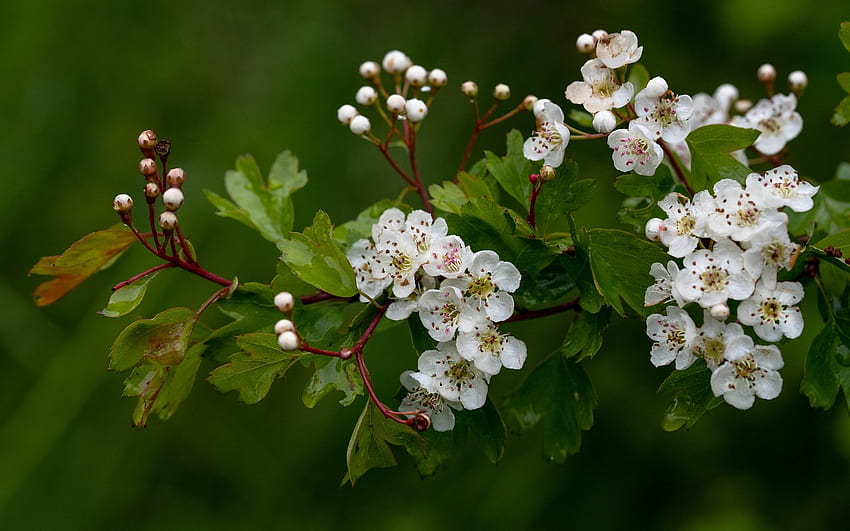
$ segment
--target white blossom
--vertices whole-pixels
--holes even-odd
[[[372,275],[377,278],[391,278],[393,285],[393,295],[398,298],[406,298],[416,289],[415,275],[427,257],[427,255],[420,253],[412,235],[408,232],[398,232],[390,230],[384,230],[375,244],[375,260],[372,270]]]
[[[442,276],[448,278],[457,278],[466,272],[472,260],[473,253],[456,234],[437,238],[431,242],[431,247],[426,256],[427,260],[422,266],[426,273],[433,276]]]
[[[472,410],[482,407],[486,400],[490,376],[476,368],[472,362],[461,357],[454,342],[443,342],[437,344],[437,350],[428,350],[421,355],[418,361],[418,372],[412,373],[411,377],[430,393],[438,393],[446,400],[452,402],[460,401],[464,408]]]
[[[758,345],[750,352],[730,358],[726,358],[730,360],[713,371],[710,381],[712,391],[715,396],[722,396],[727,403],[739,409],[749,409],[753,405],[755,396],[764,399],[774,399],[780,394],[782,386],[782,379],[777,371],[782,368],[784,364],[779,349],[773,345],[767,346]]]
[[[513,314],[514,306],[514,300],[510,294],[518,289],[521,281],[521,274],[511,262],[500,261],[497,253],[488,249],[474,253],[468,274],[458,279],[452,279],[444,281],[443,285],[453,286],[459,289],[464,295],[465,304],[475,313],[481,316],[478,320],[485,318],[495,322],[500,322],[506,320]]]
[[[650,84],[635,96],[635,109],[638,117],[634,120],[651,132],[655,140],[662,139],[666,142],[674,143],[683,141],[690,131],[690,121],[693,111],[693,101],[689,95],[675,95],[669,91],[666,81],[661,77],[654,78],[655,84]]]
[[[798,307],[794,305],[800,302],[805,294],[802,285],[797,282],[777,282],[774,289],[769,289],[760,281],[756,286],[755,291],[751,297],[745,300],[739,305],[737,314],[739,322],[753,327],[756,335],[767,341],[775,342],[780,340],[783,336],[792,339],[800,336],[804,326],[802,314]]]
[[[740,300],[746,299],[752,294],[754,287],[754,279],[743,268],[743,252],[735,243],[726,238],[716,243],[713,250],[700,250],[687,255],[684,260],[684,269],[679,272],[676,281],[676,287],[685,300],[697,302],[704,308],[709,308],[716,304],[725,302],[729,299]]]
[[[812,198],[819,190],[819,186],[814,186],[804,180],[799,179],[797,171],[789,165],[783,165],[767,171],[762,175],[757,173],[752,173],[747,176],[746,183],[747,191],[757,198],[767,207],[779,208],[785,206],[796,212],[802,212],[810,210],[813,206]]]
[[[623,107],[630,101],[634,92],[634,86],[629,82],[621,85],[615,71],[605,66],[600,59],[590,59],[582,66],[581,71],[584,81],[575,81],[566,88],[565,97],[575,104],[581,104],[589,112],[594,114],[600,111]]]
[[[400,410],[407,411],[424,410],[431,420],[431,425],[435,431],[443,432],[453,430],[455,423],[455,417],[452,409],[464,409],[459,402],[450,402],[443,398],[439,393],[426,391],[412,376],[413,371],[405,371],[400,377],[401,384],[409,391],[401,401]]]
[[[797,101],[793,94],[787,95],[778,94],[769,99],[762,99],[742,117],[738,117],[731,124],[740,127],[758,129],[761,133],[754,144],[755,149],[765,155],[774,155],[780,152],[785,146],[787,142],[793,139],[802,131],[803,121],[799,113],[795,112]]]
[[[652,306],[664,302],[668,302],[674,299],[681,307],[684,303],[675,286],[675,280],[679,271],[676,261],[670,260],[665,267],[662,263],[653,263],[650,269],[650,275],[654,277],[655,282],[646,289],[644,302],[646,306]]]
[[[367,239],[362,239],[357,241],[350,247],[346,253],[346,257],[354,270],[357,289],[361,292],[360,299],[361,302],[368,302],[370,298],[374,299],[384,291],[392,282],[392,278],[385,275],[381,278],[376,278],[373,274],[373,268],[376,261],[375,249],[373,243]]]
[[[419,318],[431,337],[438,342],[451,341],[455,336],[459,325],[464,302],[462,292],[456,288],[449,286],[444,283],[439,290],[435,289],[425,292],[418,301],[418,310]]]
[[[538,108],[537,103],[543,101],[540,112],[535,113],[538,123],[538,129],[523,144],[523,155],[528,159],[534,161],[543,160],[545,164],[557,167],[562,164],[565,151],[570,139],[570,133],[564,123],[564,115],[562,109],[557,105],[548,100],[538,100],[534,107]]]
[[[669,194],[659,201],[658,205],[669,217],[662,221],[659,235],[661,242],[668,247],[668,254],[677,258],[682,258],[695,249],[699,242],[699,238],[704,236],[708,218],[706,213],[713,210],[713,199],[707,191],[701,191],[694,196],[694,203],[674,192]]]
[[[686,311],[676,307],[667,307],[667,315],[653,314],[648,317],[646,322],[647,328],[646,333],[654,342],[651,351],[651,361],[656,367],[669,364],[675,360],[677,369],[683,369],[689,367],[694,361],[693,349],[695,345],[696,333],[696,326]]]
[[[457,349],[462,357],[473,362],[476,368],[487,374],[494,375],[499,373],[502,367],[510,369],[521,369],[527,357],[527,348],[524,342],[508,334],[499,332],[495,324],[488,322],[483,322],[467,332],[459,331],[457,341]]]
[[[698,330],[694,352],[696,356],[704,359],[708,368],[714,370],[729,359],[737,359],[752,350],[754,343],[752,339],[746,335],[740,324],[734,323],[724,323],[714,318],[709,310],[705,310],[703,324]]]
[[[613,150],[612,157],[616,169],[623,172],[633,171],[641,175],[653,175],[662,161],[664,156],[662,148],[656,143],[651,132],[641,125],[632,120],[629,125],[628,130],[619,129],[611,133],[608,138],[608,146]]]
[[[749,192],[749,188],[743,189],[739,183],[731,179],[722,179],[714,185],[715,198],[714,203],[715,207],[708,220],[708,224],[712,238],[717,239],[728,237],[740,242],[746,242],[759,233],[780,226],[786,226],[788,216],[774,209],[767,208]]]
[[[638,45],[638,39],[635,33],[629,30],[623,30],[619,33],[612,33],[598,40],[596,48],[596,53],[599,60],[607,67],[613,69],[619,68],[627,64],[631,64],[639,61],[644,47]]]
[[[791,260],[799,250],[799,245],[790,241],[786,226],[782,225],[758,234],[749,241],[750,247],[744,251],[743,259],[745,268],[753,278],[759,279],[766,289],[773,290],[776,285],[778,271],[780,268],[791,269]]]

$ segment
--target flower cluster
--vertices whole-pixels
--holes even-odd
[[[452,409],[476,409],[484,405],[490,379],[504,368],[521,369],[527,356],[526,347],[522,341],[500,331],[496,325],[513,315],[514,303],[511,293],[519,287],[521,276],[514,264],[500,260],[498,254],[489,250],[474,252],[458,236],[449,234],[445,220],[418,209],[405,216],[400,209],[392,208],[385,211],[373,227],[371,239],[358,240],[346,254],[356,273],[357,286],[365,303],[389,290],[391,300],[385,316],[394,320],[404,320],[415,312],[431,338],[438,342],[436,349],[423,352],[418,361],[418,372],[405,372],[400,379],[409,392],[403,402],[402,408],[422,410],[431,417],[434,428],[439,431],[451,430],[455,423]]]
[[[790,240],[787,229],[788,216],[781,209],[788,208],[796,212],[808,211],[813,205],[812,197],[819,189],[802,180],[791,166],[784,165],[763,173],[750,173],[744,186],[731,179],[723,179],[714,186],[713,193],[701,190],[690,200],[672,193],[658,203],[668,217],[651,219],[646,226],[647,237],[664,243],[672,257],[682,259],[681,263],[671,260],[665,265],[655,262],[650,271],[656,282],[646,290],[645,305],[673,302],[664,315],[657,313],[647,318],[647,335],[654,340],[650,359],[656,367],[674,362],[677,370],[684,370],[701,357],[712,372],[711,386],[713,393],[739,409],[751,408],[755,396],[765,399],[775,398],[781,390],[782,380],[777,371],[784,365],[779,349],[772,345],[756,345],[741,325],[751,326],[756,337],[769,342],[798,337],[803,330],[803,319],[797,305],[804,296],[802,284],[777,279],[780,269],[791,269],[799,247]],[[698,328],[684,307],[693,302],[703,308],[703,325]],[[736,305],[737,322],[725,323]]]

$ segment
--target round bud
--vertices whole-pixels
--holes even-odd
[[[388,97],[386,103],[387,108],[391,113],[396,114],[400,114],[404,110],[406,101],[404,97],[398,94],[393,94]]]
[[[291,332],[295,330],[294,324],[291,320],[287,319],[281,319],[277,321],[274,327],[275,334],[280,335],[285,332]]]
[[[153,159],[149,158],[144,158],[139,162],[138,167],[139,173],[146,177],[149,177],[157,174],[157,167],[156,163]]]
[[[536,184],[539,179],[540,176],[537,174],[530,174],[528,178],[529,180],[532,184]]]
[[[163,202],[166,208],[170,211],[175,211],[179,210],[183,203],[184,199],[184,194],[180,188],[169,188],[162,195]]]
[[[737,100],[739,96],[739,91],[734,85],[726,83],[721,85],[715,90],[714,99],[718,101],[724,109],[728,109],[732,101]]]
[[[546,181],[550,181],[554,179],[556,174],[555,168],[550,165],[545,165],[541,167],[539,175],[542,180]]]
[[[436,68],[429,73],[428,80],[429,83],[432,87],[437,88],[445,86],[447,83],[447,75],[442,69]]]
[[[752,100],[743,99],[735,101],[735,110],[739,113],[745,113],[752,108],[753,104]]]
[[[710,313],[713,318],[719,321],[724,321],[728,318],[730,314],[730,310],[727,304],[723,303],[719,303],[714,305],[710,309]]]
[[[174,212],[170,211],[166,211],[161,214],[159,220],[160,225],[164,231],[172,231],[176,228],[178,224],[178,220],[177,216]]]
[[[138,143],[140,148],[144,150],[151,150],[155,148],[157,142],[157,138],[155,133],[151,130],[146,130],[141,133],[138,138]]]
[[[461,90],[464,95],[470,98],[475,98],[478,94],[478,85],[473,81],[465,81],[461,86]]]
[[[156,199],[160,194],[160,189],[158,185],[154,182],[147,182],[144,188],[144,193],[147,198],[151,200]],[[148,201],[151,203],[153,201]]]
[[[155,153],[162,158],[167,158],[170,153],[171,149],[171,144],[169,140],[164,139],[158,141],[154,149]]]
[[[274,300],[274,304],[279,311],[283,313],[287,313],[293,310],[295,301],[293,296],[290,292],[282,291],[275,295]]]
[[[398,74],[403,72],[409,68],[412,64],[412,62],[408,56],[402,52],[397,50],[392,50],[384,56],[382,63],[384,70],[391,74]]]
[[[359,72],[361,76],[365,79],[372,79],[377,77],[380,73],[380,66],[376,62],[372,61],[366,61],[361,64],[359,68]]]
[[[597,132],[605,134],[609,133],[614,130],[617,124],[617,119],[611,111],[607,110],[603,110],[596,113],[593,118],[593,127]]]
[[[168,171],[166,178],[169,186],[178,188],[182,187],[182,186],[185,181],[185,176],[183,168],[173,168]]]
[[[338,108],[337,114],[339,122],[344,125],[349,125],[352,119],[359,114],[357,110],[353,105],[345,104]]]
[[[647,221],[645,228],[645,235],[648,240],[655,241],[660,241],[660,233],[664,230],[663,225],[663,221],[659,218],[653,218]]]
[[[607,31],[600,29],[598,29],[592,32],[592,36],[597,42],[604,39],[608,37],[608,35],[609,35]]]
[[[349,124],[350,130],[353,134],[358,135],[362,135],[368,133],[370,130],[371,125],[369,120],[366,116],[358,115],[353,118]]]
[[[594,51],[596,44],[596,40],[591,34],[584,33],[579,36],[576,41],[576,47],[579,53],[590,53]]]
[[[538,99],[535,95],[529,95],[524,98],[523,103],[524,108],[528,111],[532,111]]]
[[[299,339],[297,335],[292,331],[285,331],[279,335],[277,339],[279,347],[284,351],[292,351],[297,349],[299,345]]]
[[[406,101],[405,106],[405,112],[410,122],[415,123],[421,122],[427,116],[428,109],[424,101],[415,98]]]
[[[665,94],[668,90],[668,84],[665,79],[659,76],[656,76],[648,81],[646,86],[643,91],[647,96],[651,96],[657,98],[659,98]]]
[[[409,67],[405,73],[405,79],[412,87],[420,87],[424,85],[428,78],[428,74],[424,67],[418,65],[414,65]]]
[[[132,211],[133,201],[131,197],[127,194],[119,194],[114,197],[113,203],[113,208],[116,212],[121,213],[128,213]]]
[[[757,76],[759,81],[763,83],[773,82],[776,77],[776,69],[772,64],[766,63],[760,66],[757,71]]]
[[[504,101],[510,98],[510,87],[503,83],[495,85],[493,93],[494,98],[500,101]]]
[[[378,95],[376,91],[373,87],[369,86],[361,86],[358,90],[355,96],[355,99],[358,104],[366,106],[371,106],[377,101]]]
[[[797,70],[792,72],[788,76],[788,84],[792,91],[796,92],[802,90],[806,88],[808,84],[808,79],[806,74],[803,71]]]

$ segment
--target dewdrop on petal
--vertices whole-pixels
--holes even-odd
[[[607,134],[614,130],[617,124],[617,120],[615,116],[611,111],[603,110],[595,114],[592,123],[595,130],[600,133]]]
[[[475,98],[478,94],[478,85],[473,81],[465,81],[461,86],[461,90],[464,95],[470,98]]]
[[[144,150],[152,150],[155,148],[157,141],[157,137],[153,130],[146,130],[141,133],[138,138],[138,143],[140,148]]]
[[[758,80],[763,83],[769,83],[774,81],[776,77],[776,69],[772,64],[766,63],[761,65],[758,69],[757,74]]]
[[[355,96],[355,100],[358,104],[366,106],[371,106],[377,101],[378,95],[376,91],[373,87],[369,86],[362,86],[357,92]]]
[[[417,123],[423,120],[427,116],[428,109],[424,101],[417,99],[409,99],[405,104],[405,110],[408,120],[413,123]]]
[[[371,127],[371,123],[367,117],[360,115],[358,115],[351,120],[349,127],[352,133],[356,135],[361,135],[365,134],[369,132]]]
[[[279,311],[283,313],[287,313],[293,310],[294,306],[294,299],[293,295],[289,292],[284,291],[278,293],[274,298],[274,305]]]
[[[502,83],[495,85],[493,93],[494,98],[500,101],[504,101],[510,98],[510,88],[507,84]]]
[[[173,168],[168,171],[166,178],[167,183],[170,187],[181,188],[185,180],[185,174],[183,168]]]
[[[275,323],[274,330],[276,335],[280,335],[286,332],[292,332],[296,329],[292,321],[288,319],[280,319]]]
[[[413,65],[408,68],[405,73],[405,79],[412,87],[420,87],[424,85],[428,78],[428,74],[424,67],[417,65]]]
[[[404,97],[398,94],[393,94],[388,97],[386,102],[386,106],[389,111],[394,114],[401,114],[404,110],[406,101]]]
[[[177,227],[178,223],[178,219],[175,213],[171,211],[165,211],[160,216],[159,221],[161,228],[165,231],[173,231]]]
[[[338,108],[337,115],[338,119],[342,125],[349,125],[351,121],[354,117],[358,116],[359,113],[355,107],[349,104],[345,104]]]
[[[184,201],[184,195],[180,188],[173,187],[166,190],[162,195],[163,203],[168,210],[173,212],[179,210]]]
[[[591,34],[584,33],[579,36],[576,41],[576,48],[579,53],[590,53],[594,51],[596,44],[596,40]]]
[[[710,309],[710,315],[715,319],[722,322],[728,318],[730,314],[730,310],[727,304],[723,303],[713,305]]]
[[[297,349],[299,345],[299,339],[297,335],[292,331],[285,331],[278,336],[277,341],[280,348],[284,351],[292,351]]]
[[[412,64],[412,62],[408,56],[402,52],[397,50],[392,50],[384,56],[382,63],[384,70],[391,74],[398,74],[403,72],[409,68]]]
[[[439,88],[445,86],[447,83],[447,75],[442,69],[436,68],[429,73],[428,77],[428,81],[431,86],[435,88]]]
[[[806,74],[803,71],[798,70],[791,72],[788,76],[788,82],[789,86],[792,91],[797,92],[802,90],[806,88],[808,84],[808,79]]]
[[[366,61],[361,64],[359,68],[359,72],[361,76],[365,79],[370,80],[376,78],[380,73],[380,66],[376,62],[372,61]]]
[[[144,158],[139,162],[138,166],[138,170],[141,175],[148,177],[156,175],[157,171],[157,167],[156,163],[153,159],[149,158]]]

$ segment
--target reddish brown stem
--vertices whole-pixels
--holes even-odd
[[[464,170],[479,135],[482,130],[497,124],[513,116],[525,108],[522,103],[504,115],[488,122],[485,122],[494,111],[499,103],[494,103],[483,116],[478,117],[478,110],[476,102],[473,100],[475,117],[475,124],[472,132],[457,169],[456,174]]]
[[[341,353],[336,351],[332,351],[321,349],[316,348],[309,345],[305,343],[301,343],[298,347],[298,349],[307,352],[315,354],[320,355],[335,357],[342,357]]]
[[[190,263],[196,263],[189,248],[187,242],[182,233],[180,226],[179,225],[176,227],[176,231],[179,241],[180,245],[182,249],[187,262]]]
[[[388,147],[382,144],[377,145],[378,148],[394,170],[409,184],[412,186],[415,186],[415,182],[398,164],[391,156],[388,151]]]
[[[521,311],[504,321],[504,323],[520,321],[534,319],[551,315],[575,309],[579,306],[580,297],[560,305],[549,308],[538,310]]]
[[[424,209],[429,213],[433,213],[433,208],[428,198],[428,196],[422,182],[415,156],[415,146],[416,140],[414,127],[409,124],[409,122],[405,121],[406,140],[408,148],[410,165],[413,173],[413,185],[418,193],[423,203]]]
[[[156,249],[160,251],[162,250],[158,237],[156,225],[155,220],[155,209],[154,204],[149,202],[148,205],[148,214],[151,231]]]
[[[672,166],[675,173],[692,198],[694,195],[694,191],[689,183],[685,174],[676,156],[671,151],[669,147],[663,140],[659,140],[658,142]]]
[[[119,283],[112,287],[112,291],[116,291],[138,280],[156,272],[164,269],[177,267],[175,263],[168,262],[153,267],[134,276],[126,280]]]
[[[536,214],[535,210],[536,202],[542,187],[542,180],[538,177],[532,184],[532,189],[529,200],[530,204],[529,212],[527,217],[527,221],[531,226],[532,228],[536,228]]]

